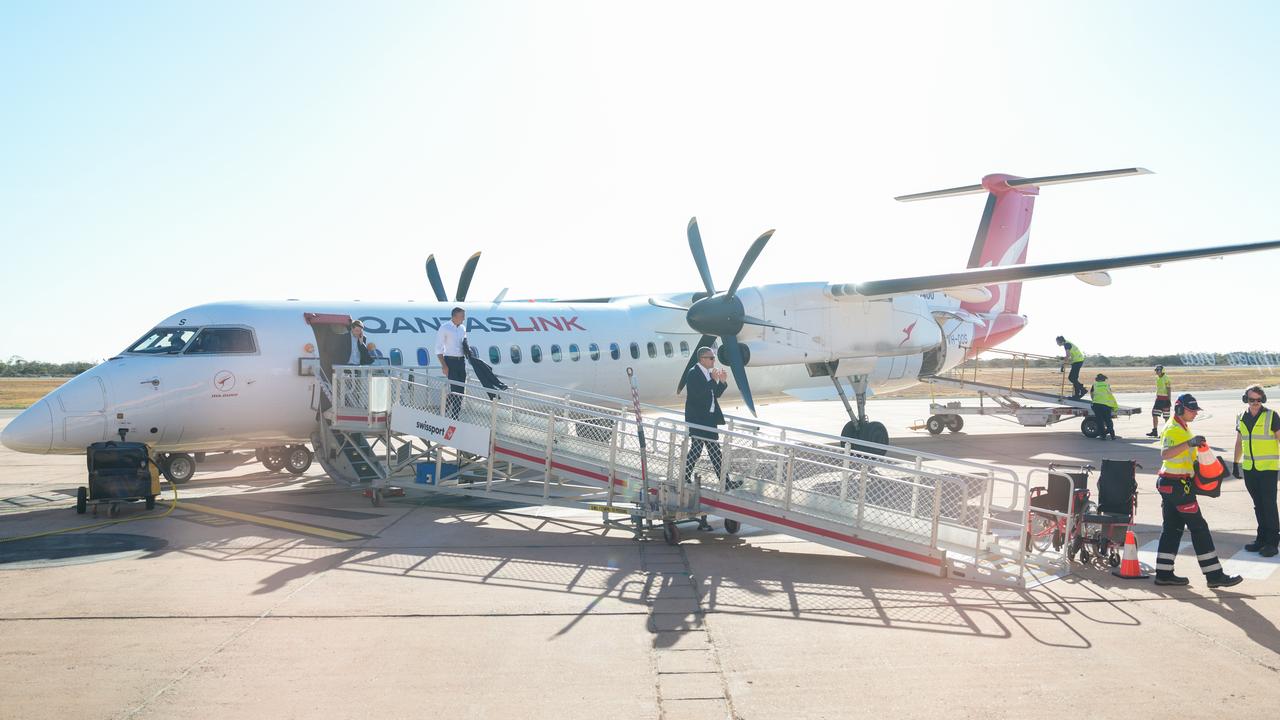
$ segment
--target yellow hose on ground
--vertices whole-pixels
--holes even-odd
[[[156,520],[164,518],[172,512],[178,505],[177,483],[170,483],[173,490],[173,499],[168,509],[158,515],[149,514],[121,519],[104,521],[84,526],[79,526],[12,537],[0,538],[0,543],[4,543],[72,532],[78,532],[130,522],[151,519]]]

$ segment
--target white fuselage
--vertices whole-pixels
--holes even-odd
[[[272,446],[308,440],[316,426],[313,329],[304,321],[304,312],[342,314],[363,320],[367,339],[383,357],[441,372],[436,356],[436,331],[454,303],[290,302],[218,303],[192,307],[163,320],[157,327],[234,327],[251,329],[255,340],[253,352],[151,354],[123,353],[70,380],[13,421],[2,439],[12,448],[35,453],[82,453],[91,442],[116,439],[121,428],[128,429],[127,440],[146,442],[159,451],[191,451]],[[943,314],[955,304],[944,296],[909,296],[877,301],[835,299],[825,294],[825,282],[745,288],[739,292],[748,313],[789,329],[746,327],[738,336],[751,353],[747,368],[755,400],[832,398],[836,393],[823,363],[839,361],[837,374],[851,392],[850,378],[864,375],[870,388],[884,392],[917,384],[922,373],[943,371],[963,360],[975,324]],[[700,336],[689,329],[681,312],[651,306],[645,298],[625,298],[603,302],[465,302],[470,346],[501,375],[618,397],[631,394],[625,368],[634,367],[643,401],[672,407],[684,403],[675,386]],[[732,383],[725,403],[732,403],[736,393]],[[687,305],[689,294],[669,296]]]

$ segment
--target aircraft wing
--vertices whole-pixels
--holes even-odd
[[[844,284],[834,283],[828,287],[831,296],[872,299],[930,292],[943,292],[962,296],[976,288],[1003,283],[1075,275],[1092,284],[1107,284],[1095,281],[1095,276],[1108,270],[1142,266],[1155,266],[1172,262],[1260,251],[1280,248],[1280,240],[1269,241],[1087,260],[971,269],[949,273]]]

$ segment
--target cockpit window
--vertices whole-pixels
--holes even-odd
[[[255,339],[252,330],[245,328],[223,327],[218,328],[206,327],[188,344],[185,354],[234,354],[253,353],[257,351]]]
[[[182,352],[199,328],[177,327],[170,328],[160,327],[153,330],[131,346],[125,352],[131,353],[154,354],[176,354]]]

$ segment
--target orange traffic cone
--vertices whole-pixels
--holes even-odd
[[[1211,450],[1207,444],[1199,445],[1198,454],[1199,472],[1201,477],[1207,480],[1219,479],[1225,475],[1225,468],[1223,464]]]
[[[1135,536],[1131,529],[1125,532],[1127,533],[1120,567],[1113,571],[1113,575],[1125,579],[1145,579],[1150,576],[1143,572],[1137,556],[1137,548]]]

